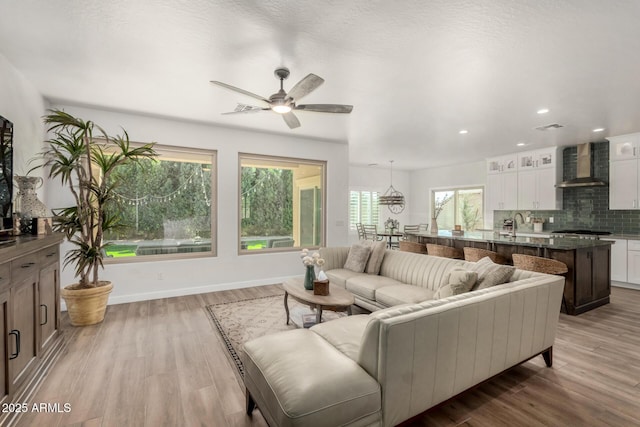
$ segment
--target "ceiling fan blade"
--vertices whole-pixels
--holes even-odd
[[[267,110],[271,110],[270,109],[269,107],[261,107],[238,103],[237,107],[232,112],[228,112],[222,113],[221,114],[225,115],[236,114],[240,114],[253,113]]]
[[[307,95],[319,87],[323,82],[324,84],[324,79],[314,74],[310,73],[296,84],[289,92],[287,96],[289,99],[298,100],[303,97]]]
[[[216,81],[210,81],[210,83],[214,84],[229,90],[240,93],[245,95],[262,101],[268,104],[269,102],[268,100],[261,96],[250,92],[222,82]]]
[[[299,127],[300,127],[300,123],[298,119],[293,113],[294,112],[290,112],[282,115],[283,118],[287,125],[292,129]]]
[[[296,105],[294,109],[296,110],[300,110],[316,112],[333,113],[352,113],[353,105],[329,104],[304,104],[302,105]]]

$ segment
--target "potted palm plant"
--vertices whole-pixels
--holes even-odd
[[[64,266],[73,265],[78,282],[64,287],[60,292],[66,303],[71,324],[78,326],[100,323],[104,318],[109,295],[113,286],[111,282],[99,280],[99,272],[103,267],[104,250],[107,245],[103,241],[104,233],[121,225],[119,215],[106,213],[107,204],[114,202],[114,190],[118,181],[110,178],[118,166],[157,156],[152,143],[133,147],[125,130],[122,135],[110,136],[102,128],[91,121],[86,121],[59,110],[50,110],[44,121],[53,137],[46,141],[47,145],[42,154],[40,167],[46,167],[50,179],[59,179],[63,186],[68,187],[75,201],[73,206],[52,210],[54,231],[62,232],[75,247],[66,253]]]

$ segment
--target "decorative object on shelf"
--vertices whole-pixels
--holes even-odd
[[[393,233],[398,230],[399,230],[399,220],[395,219],[388,218],[385,222],[384,224],[385,230],[389,230],[389,232]]]
[[[392,213],[396,214],[402,212],[405,206],[405,199],[403,193],[399,192],[393,187],[392,180],[392,172],[393,160],[390,160],[391,165],[390,170],[390,186],[383,195],[379,197],[378,201],[379,205],[386,205]]]
[[[325,265],[325,259],[321,258],[319,253],[315,252],[310,256],[308,249],[303,249],[300,254],[303,263],[306,267],[304,282],[304,288],[308,290],[314,290],[314,282],[316,279],[316,266],[320,269]]]
[[[15,210],[19,214],[21,218],[29,218],[48,217],[50,214],[45,204],[38,199],[36,192],[37,188],[41,187],[43,183],[43,179],[40,177],[28,176],[15,176],[14,179],[18,187]]]
[[[54,210],[53,229],[66,235],[68,241],[76,247],[68,251],[64,264],[74,266],[78,282],[64,287],[60,292],[66,302],[70,321],[73,326],[84,326],[101,322],[104,318],[108,296],[112,288],[112,283],[97,278],[105,255],[103,237],[105,232],[120,226],[120,219],[117,214],[111,215],[106,212],[106,206],[114,200],[116,186],[109,184],[109,176],[121,165],[139,162],[143,159],[153,159],[157,155],[153,148],[153,143],[136,146],[131,145],[126,131],[121,135],[109,136],[104,129],[91,121],[86,121],[59,110],[50,110],[44,119],[51,136],[39,158],[41,162],[37,167],[43,167],[49,172],[49,178],[59,179],[62,184],[68,187],[75,203],[71,206]],[[50,216],[46,214],[37,216]]]
[[[437,233],[438,231],[437,218],[435,217],[433,217],[431,221],[431,226],[430,224],[431,232],[433,233]]]

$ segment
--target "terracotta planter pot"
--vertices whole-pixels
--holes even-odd
[[[100,281],[101,285],[95,288],[83,289],[74,289],[77,284],[70,285],[65,287],[61,290],[61,296],[65,301],[70,321],[73,326],[85,326],[99,323],[104,320],[108,299],[113,287],[112,283],[107,281]]]

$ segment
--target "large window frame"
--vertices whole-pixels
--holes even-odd
[[[467,230],[466,224],[464,224],[464,219],[459,217],[462,213],[463,207],[459,205],[461,192],[481,192],[482,195],[480,199],[482,205],[476,210],[480,217],[475,220],[475,229],[484,227],[485,188],[483,185],[468,185],[470,186],[450,187],[431,189],[430,198],[431,219],[436,217],[436,210],[442,203],[443,198],[439,197],[436,201],[436,193],[440,193],[441,197],[445,193],[452,193],[452,198],[445,204],[450,204],[447,207],[452,209],[454,226],[455,224],[461,225],[463,230],[468,231],[474,231],[472,230]],[[441,218],[436,218],[439,229],[445,229],[443,224],[441,226]]]
[[[217,181],[218,170],[217,161],[217,151],[204,149],[192,148],[169,145],[156,144],[153,149],[158,153],[157,161],[178,161],[180,162],[210,164],[211,169],[210,180],[210,197],[209,201],[210,215],[210,228],[211,234],[210,243],[211,247],[210,250],[199,250],[195,252],[147,254],[138,256],[120,257],[104,257],[104,264],[110,264],[152,262],[162,260],[189,259],[212,257],[217,257],[217,251],[218,236],[217,227],[218,196]],[[141,143],[131,142],[131,146],[141,146]],[[207,245],[206,241],[202,244]]]
[[[378,191],[350,189],[349,194],[349,229],[356,231],[356,223],[381,225],[380,222],[380,211],[379,198],[380,194]],[[366,207],[367,202],[371,205]],[[353,212],[355,208],[358,212]]]
[[[327,203],[327,161],[247,153],[238,153],[238,216],[237,249],[239,255],[263,253],[300,251],[302,247],[311,249],[318,248],[326,245]],[[294,246],[265,245],[265,247],[257,248],[248,241],[247,237],[243,238],[243,218],[246,219],[253,209],[260,209],[260,206],[252,206],[243,193],[242,181],[243,165],[246,167],[282,169],[295,169],[302,166],[320,169],[320,173],[307,178],[292,176],[292,196],[293,202],[292,215],[293,226],[291,238]],[[298,240],[302,235],[301,218],[296,218],[296,212],[300,217],[303,201],[303,196],[302,192],[308,190],[314,190],[312,196],[314,207],[312,220],[313,226],[313,238],[319,242],[315,244],[301,246]],[[320,206],[319,213],[316,209],[318,202]],[[319,181],[320,188],[315,187]],[[273,236],[264,236],[268,239]],[[320,230],[316,230],[319,225]]]

